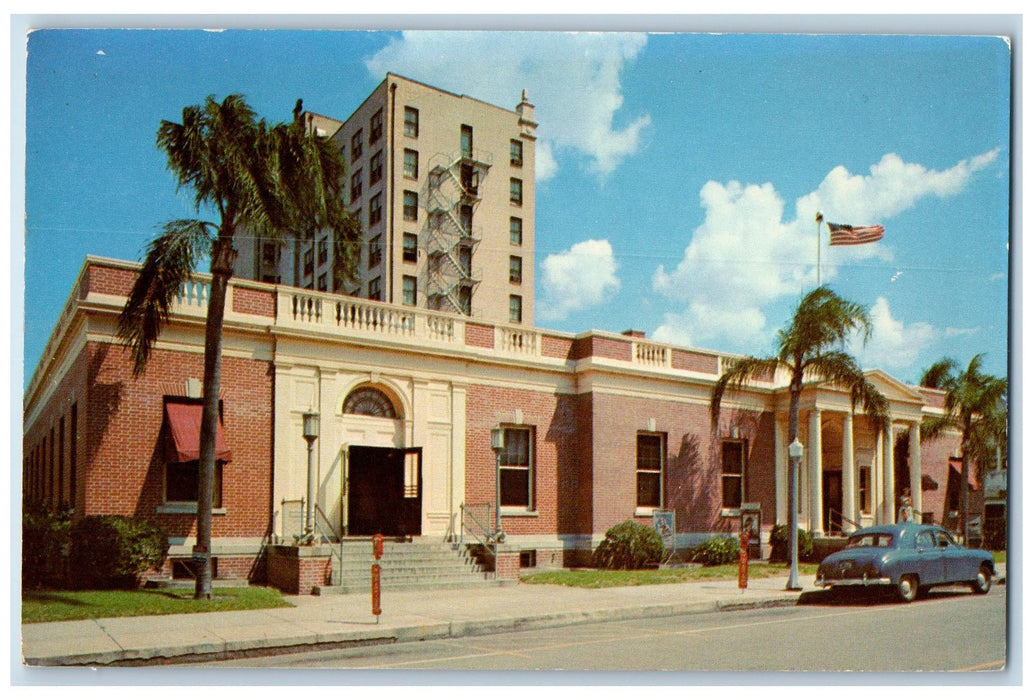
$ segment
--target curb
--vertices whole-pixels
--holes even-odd
[[[797,604],[798,596],[781,595],[744,601],[722,600],[704,602],[664,604],[574,612],[544,613],[540,615],[434,623],[377,629],[375,635],[365,630],[328,634],[314,634],[256,640],[211,642],[173,647],[160,647],[46,657],[23,657],[23,663],[28,666],[47,667],[76,666],[151,666],[226,660],[331,649],[422,641],[551,628],[603,622],[777,607],[789,607]]]

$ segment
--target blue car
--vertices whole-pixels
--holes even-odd
[[[965,548],[957,543],[949,532],[938,526],[908,523],[861,528],[850,535],[844,549],[828,556],[820,563],[815,584],[820,587],[893,587],[899,600],[909,602],[931,587],[962,584],[969,585],[975,594],[989,593],[993,577],[996,573],[992,555],[986,550]]]

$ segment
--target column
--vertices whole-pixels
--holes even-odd
[[[774,472],[775,494],[775,524],[788,524],[788,456],[787,449],[786,422],[781,419],[776,419],[775,424],[774,446],[775,454]]]
[[[909,456],[910,485],[912,502],[915,514],[915,520],[920,522],[922,511],[921,464],[921,452],[920,421],[914,421],[910,427]]]
[[[842,506],[841,511],[844,517],[843,528],[844,533],[849,533],[854,529],[854,525],[846,520],[858,522],[858,513],[856,493],[856,473],[854,453],[853,426],[853,412],[848,412],[844,415],[843,428],[842,453]]]
[[[819,535],[824,534],[822,512],[822,467],[821,438],[821,410],[813,409],[809,415],[809,477],[808,481],[810,510],[809,515],[809,530],[812,534]]]
[[[894,482],[894,435],[892,423],[884,430],[883,443],[883,476],[884,496],[883,523],[896,523],[896,500]]]

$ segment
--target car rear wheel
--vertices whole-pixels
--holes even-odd
[[[899,580],[897,586],[897,596],[901,602],[908,603],[912,602],[917,597],[919,589],[918,581],[916,576],[909,574],[905,574]]]
[[[980,567],[980,569],[976,579],[971,585],[972,591],[977,594],[986,594],[990,591],[992,583],[992,574],[989,568],[985,565]]]

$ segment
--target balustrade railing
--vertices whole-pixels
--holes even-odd
[[[176,298],[177,302],[182,306],[188,307],[203,308],[207,307],[210,290],[210,284],[208,281],[195,279],[188,279],[181,283]]]
[[[671,366],[671,352],[668,346],[653,343],[639,342],[632,343],[632,355],[634,363],[640,365],[666,368]]]
[[[496,348],[504,352],[516,354],[535,356],[539,354],[540,348],[540,340],[539,333],[534,330],[496,326]]]

